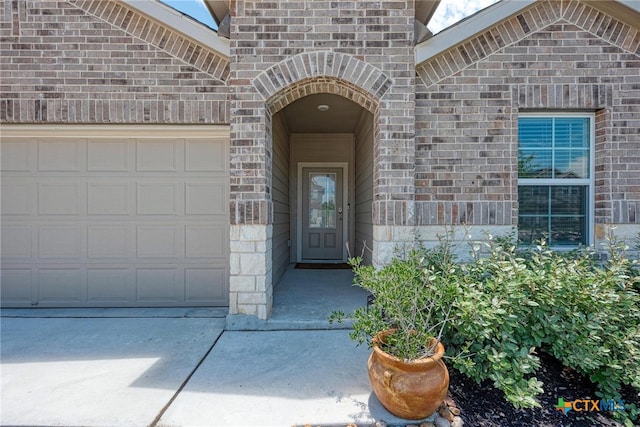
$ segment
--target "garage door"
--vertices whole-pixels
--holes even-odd
[[[3,307],[129,307],[152,306],[228,306],[228,151],[229,127],[197,126],[165,127],[37,127],[3,126],[2,142],[1,245],[2,253],[1,299]]]

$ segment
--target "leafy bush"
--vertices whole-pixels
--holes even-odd
[[[369,306],[357,309],[353,315],[354,322],[351,338],[361,344],[365,342],[371,344],[370,340],[377,332],[385,330],[395,330],[385,338],[384,351],[405,361],[413,360],[433,355],[447,317],[447,311],[440,302],[445,288],[442,283],[434,284],[439,280],[440,272],[435,272],[434,266],[427,266],[419,251],[411,251],[405,259],[395,258],[387,265],[380,269],[363,265],[361,257],[349,260],[355,272],[355,284],[371,292],[375,297]],[[334,312],[330,320],[339,321],[344,318],[344,313]]]
[[[620,400],[619,390],[624,383],[640,390],[640,298],[636,288],[640,278],[637,274],[636,263],[624,257],[621,245],[615,241],[610,244],[608,261],[600,263],[594,253],[585,251],[569,256],[555,253],[548,248],[540,246],[534,250],[528,262],[529,268],[536,273],[532,281],[535,290],[533,294],[538,305],[534,310],[533,319],[542,319],[543,333],[542,346],[564,364],[589,377],[598,387],[598,397]]]
[[[506,399],[517,407],[540,406],[535,397],[542,392],[542,385],[534,376],[541,363],[536,353],[540,348],[553,355],[564,364],[589,377],[598,386],[600,398],[620,399],[619,389],[625,384],[640,390],[640,304],[638,262],[627,258],[619,242],[611,241],[607,260],[603,261],[590,250],[563,253],[554,251],[542,242],[529,250],[520,251],[510,238],[488,239],[485,243],[472,243],[473,261],[465,263],[457,263],[449,242],[445,239],[434,249],[416,248],[403,259],[397,258],[380,270],[360,265],[359,260],[354,260],[356,283],[370,290],[376,298],[375,306],[355,312],[353,338],[362,343],[383,327],[396,323],[398,310],[427,311],[429,318],[427,335],[434,336],[445,323],[441,338],[456,369],[478,382],[488,379],[505,393]],[[406,306],[407,298],[416,301],[415,306]],[[479,256],[481,244],[485,246],[485,256]],[[418,321],[409,326],[419,328],[422,323]],[[630,405],[631,417],[637,411]]]

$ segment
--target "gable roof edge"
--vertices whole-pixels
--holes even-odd
[[[445,51],[455,46],[494,25],[527,8],[538,0],[503,0],[487,8],[458,23],[451,26],[416,46],[415,53],[415,62],[416,66]]]
[[[156,1],[121,0],[122,3],[131,8],[137,10],[145,15],[162,24],[171,28],[175,31],[181,33],[188,38],[209,48],[228,59],[230,55],[230,49],[228,40],[223,39],[218,36],[215,31],[207,29],[204,25],[199,24],[191,19],[184,16],[179,12]]]

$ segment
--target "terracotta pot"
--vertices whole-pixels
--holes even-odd
[[[448,392],[449,378],[448,370],[442,359],[445,350],[442,344],[438,343],[433,356],[408,362],[402,360],[383,351],[379,344],[393,331],[382,331],[373,338],[373,351],[369,358],[368,365],[369,379],[374,392],[382,404],[390,413],[401,418],[413,420],[418,420],[426,418],[436,411],[442,403]]]

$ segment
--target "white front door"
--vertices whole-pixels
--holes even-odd
[[[301,250],[301,257],[303,261],[343,261],[344,233],[344,223],[347,219],[345,209],[343,185],[343,167],[302,167],[302,190],[301,231],[302,235]]]

